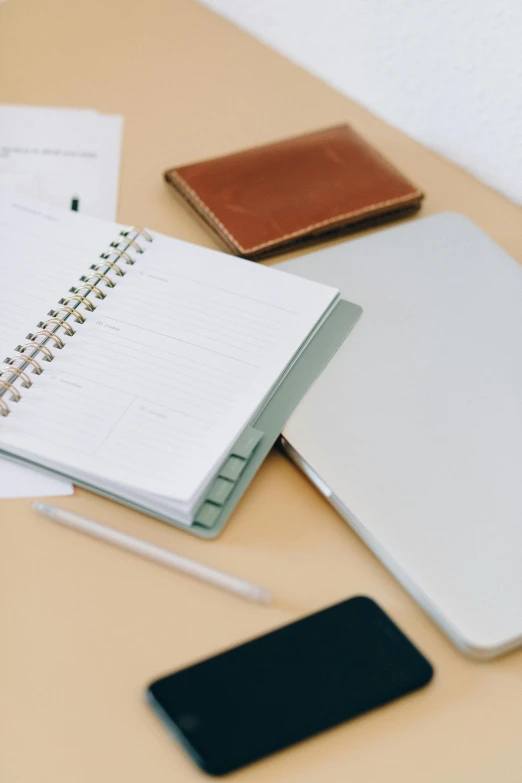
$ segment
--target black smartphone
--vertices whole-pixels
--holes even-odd
[[[366,597],[355,597],[153,682],[146,691],[151,705],[202,769],[211,775],[223,775],[426,685],[433,676],[432,666],[374,601]]]

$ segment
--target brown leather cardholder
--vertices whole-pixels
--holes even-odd
[[[403,176],[369,144],[347,125],[342,125],[221,157],[171,169],[165,172],[165,178],[208,223],[235,254],[254,259],[285,249],[297,242],[313,239],[336,230],[361,224],[377,218],[392,217],[419,208],[423,194]]]

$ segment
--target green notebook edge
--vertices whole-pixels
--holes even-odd
[[[340,299],[327,318],[259,414],[243,432],[230,453],[233,460],[238,445],[251,436],[254,446],[239,474],[225,500],[213,514],[207,514],[206,522],[195,522],[189,526],[172,518],[153,512],[145,506],[129,501],[118,495],[108,492],[86,482],[74,481],[76,485],[202,538],[213,539],[219,535],[271,449],[278,439],[293,411],[353,328],[362,314],[362,307]],[[2,456],[25,465],[30,464],[43,471],[55,475],[63,475],[3,452]],[[214,489],[212,484],[196,516],[196,521],[201,514],[203,506],[215,505],[209,497]],[[230,456],[224,467],[229,464]],[[205,520],[204,513],[201,518]]]
[[[344,300],[340,300],[285,378],[273,394],[269,402],[249,427],[262,432],[262,437],[249,458],[230,495],[222,506],[221,511],[210,528],[204,529],[195,522],[192,526],[192,532],[206,538],[215,538],[221,531],[270,451],[278,439],[292,413],[358,321],[362,312],[362,308]]]

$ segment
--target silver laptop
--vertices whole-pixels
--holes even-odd
[[[457,214],[440,214],[322,250],[280,265],[283,270],[339,287],[344,297],[364,307],[361,320],[293,415],[283,434],[283,443],[289,454],[386,566],[461,650],[483,659],[506,652],[522,643],[522,268],[469,220]]]

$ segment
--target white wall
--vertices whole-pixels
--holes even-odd
[[[397,127],[451,159],[522,205],[522,0],[200,0],[206,5],[221,13]]]

